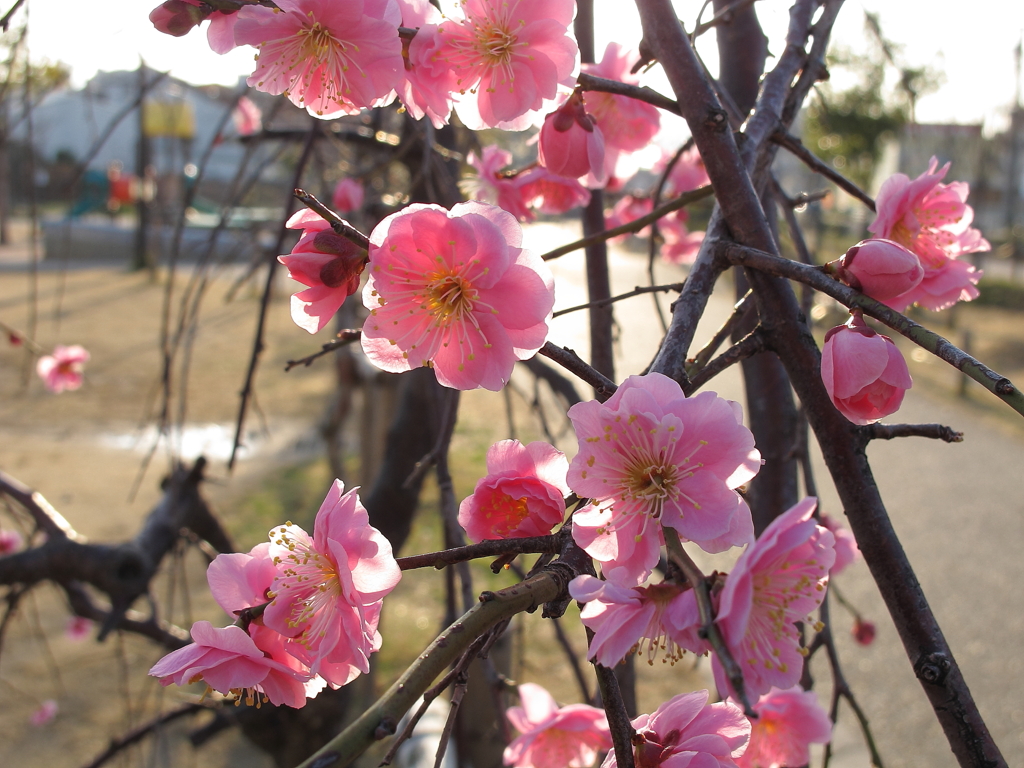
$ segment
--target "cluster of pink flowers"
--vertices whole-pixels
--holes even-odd
[[[949,163],[939,168],[937,159],[933,157],[926,172],[913,180],[901,173],[895,174],[883,183],[876,200],[877,216],[868,229],[878,237],[893,241],[907,248],[919,257],[924,272],[922,280],[904,293],[883,301],[900,312],[915,303],[934,311],[948,308],[960,300],[970,300],[978,296],[976,285],[982,274],[960,258],[966,254],[991,250],[990,245],[976,228],[971,227],[974,211],[966,203],[970,185],[964,182],[941,183],[950,167]]]
[[[368,517],[354,489],[345,494],[341,481],[335,481],[315,519],[313,537],[291,523],[271,530],[271,541],[257,546],[250,553],[218,555],[207,572],[212,595],[229,614],[237,615],[247,609],[262,609],[254,620],[217,629],[208,621],[197,622],[192,629],[193,644],[166,655],[149,671],[165,685],[204,682],[213,690],[258,704],[265,700],[298,708],[326,685],[339,688],[369,669],[369,656],[380,648],[381,638],[377,629],[383,599],[402,577],[388,541],[368,523]]]
[[[810,744],[824,744],[831,740],[832,723],[827,713],[818,702],[814,693],[795,686],[784,690],[773,688],[754,705],[754,710],[758,717],[751,720],[750,740],[746,750],[736,761],[739,768],[778,768],[807,765],[810,759]]]
[[[754,536],[749,509],[735,489],[754,478],[762,463],[750,431],[743,426],[740,406],[707,391],[686,399],[677,382],[658,373],[629,377],[606,403],[593,401],[576,404],[568,410],[580,447],[570,466],[568,478],[570,489],[594,502],[573,516],[573,537],[601,565],[605,578],[622,586],[634,586],[646,579],[659,558],[662,525],[674,528],[684,540],[692,541],[708,552],[718,552],[750,542]]]

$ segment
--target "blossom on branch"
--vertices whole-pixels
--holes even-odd
[[[531,358],[545,342],[554,299],[554,286],[550,270],[537,255],[521,248],[522,231],[512,215],[493,206],[467,201],[447,210],[435,205],[414,204],[382,221],[370,235],[370,276],[362,295],[370,314],[363,326],[361,344],[370,361],[387,372],[400,372],[424,365],[433,367],[441,385],[463,390],[481,387],[498,392],[508,380],[516,361]]]
[[[546,116],[539,135],[538,148],[538,163],[555,174],[575,179],[591,175],[595,185],[601,185],[608,179],[604,163],[604,142],[601,130],[591,116],[587,114],[581,91],[575,90],[564,104]]]
[[[807,765],[810,759],[810,743],[827,744],[832,738],[832,723],[827,713],[820,705],[813,691],[804,691],[798,685],[784,690],[773,688],[752,707],[759,717],[750,721],[752,727],[749,745],[743,755],[736,761],[740,768],[778,768]]]
[[[839,261],[825,266],[828,270],[834,265],[836,276],[848,285],[879,301],[890,300],[917,287],[924,277],[924,270],[917,255],[898,243],[883,239],[867,239],[851,247]]]
[[[363,184],[357,179],[347,177],[340,180],[335,187],[332,196],[332,206],[335,212],[344,213],[358,210],[362,208],[365,194]]]
[[[650,666],[661,653],[663,663],[673,664],[682,658],[684,650],[703,655],[710,648],[698,633],[701,623],[693,591],[667,581],[646,587],[625,588],[584,574],[570,582],[570,595],[584,605],[580,615],[582,623],[594,632],[587,657],[609,668],[616,666],[628,653],[635,652],[641,656],[646,655]]]
[[[588,189],[577,180],[556,174],[541,166],[535,166],[518,175],[517,180],[522,198],[529,207],[548,215],[559,215],[589,203],[591,195]]]
[[[835,556],[833,535],[812,518],[817,500],[809,496],[772,521],[759,538],[741,554],[720,595],[716,622],[734,659],[741,666],[746,692],[752,697],[766,693],[773,687],[788,688],[798,683],[803,665],[801,635],[795,625],[799,622],[813,622],[808,615],[821,604]],[[720,692],[726,696],[734,693],[717,656],[712,655],[712,666]]]
[[[377,630],[383,598],[400,582],[401,574],[387,539],[368,523],[368,516],[354,489],[345,494],[343,484],[336,479],[316,516],[313,537],[298,526],[287,524],[271,530],[270,555],[279,569],[269,593],[271,600],[264,614],[264,625],[293,640],[297,646],[289,652],[334,687],[342,686],[369,669],[369,655],[380,649],[381,637]]]
[[[507,720],[522,734],[506,746],[503,757],[504,764],[518,768],[586,768],[594,763],[598,752],[610,749],[612,745],[608,723],[604,710],[584,704],[576,704],[559,708],[549,692],[538,684],[525,683],[517,687],[523,707],[509,707],[506,711]]]
[[[677,695],[657,708],[653,714],[642,714],[631,721],[636,733],[633,738],[635,765],[639,768],[670,768],[691,766],[703,768],[734,768],[750,737],[751,727],[742,710],[730,701],[708,704],[708,691],[702,690],[690,693]],[[617,761],[613,750],[608,753],[600,768],[616,768]]]
[[[579,496],[592,498],[598,506],[575,514],[572,533],[578,544],[601,563],[605,577],[625,587],[642,583],[657,561],[661,525],[673,527],[684,538],[713,553],[752,541],[753,531],[749,508],[734,490],[756,476],[761,460],[750,431],[743,426],[741,406],[707,391],[686,399],[678,383],[662,374],[629,377],[605,404],[593,401],[576,404],[568,412],[579,442],[579,451],[570,464],[568,483]]]
[[[902,403],[905,394],[913,382],[902,354],[889,337],[877,333],[866,325],[860,313],[855,313],[846,324],[833,328],[826,334],[821,359],[821,372],[824,385],[833,404],[852,423],[862,425],[873,423],[896,412]]]
[[[884,302],[898,311],[903,311],[913,303],[934,311],[950,307],[960,300],[972,300],[979,295],[976,286],[982,274],[971,265],[958,259],[966,254],[991,250],[991,246],[978,230],[970,226],[973,220],[973,209],[965,203],[970,189],[966,182],[940,183],[950,168],[949,162],[939,170],[937,158],[933,157],[926,172],[913,180],[901,173],[895,174],[884,182],[876,199],[877,216],[868,229],[878,237],[894,241],[914,252],[920,258],[925,277],[915,288]]]
[[[477,483],[472,495],[463,500],[457,518],[472,542],[488,539],[499,539],[546,535],[565,518],[564,497],[571,493],[565,481],[568,463],[563,453],[547,443],[537,441],[524,446],[517,440],[502,440],[490,447],[486,458],[488,474]]]
[[[361,276],[367,261],[366,253],[351,241],[334,232],[329,223],[311,210],[304,209],[291,216],[286,226],[293,229],[302,229],[303,235],[289,254],[279,256],[278,260],[289,269],[289,277],[309,287],[294,294],[291,300],[291,316],[296,325],[310,333],[316,333],[325,327],[347,298],[358,290]]]
[[[236,44],[258,47],[256,71],[246,80],[250,86],[275,95],[284,94],[297,106],[305,107],[312,116],[326,118],[358,113],[361,109],[389,104],[402,78],[403,69],[402,46],[398,34],[401,15],[396,0],[278,0],[276,9],[259,6],[248,6],[239,11],[234,33]]]
[[[399,97],[411,116],[418,120],[426,115],[436,129],[448,123],[453,105],[453,93],[459,91],[456,82],[459,74],[453,68],[432,66],[430,60],[435,48],[441,42],[438,36],[438,26],[444,17],[428,0],[397,0],[401,9],[403,27],[418,29],[412,40],[403,39],[404,77],[398,89]]]
[[[476,176],[468,176],[459,181],[460,190],[474,200],[498,206],[514,216],[520,221],[534,221],[535,215],[530,209],[522,188],[525,174],[506,170],[512,162],[512,154],[494,145],[483,146],[480,156],[471,151],[466,162],[477,171]]]
[[[36,369],[45,386],[54,393],[60,393],[66,390],[77,390],[82,386],[83,380],[84,365],[90,358],[89,352],[79,345],[65,346],[59,345],[54,348],[52,355],[46,355],[39,358]]]
[[[533,123],[538,112],[549,108],[557,94],[558,85],[575,77],[578,70],[578,48],[570,29],[575,13],[575,0],[464,0],[438,27],[435,44],[415,58],[415,66],[430,67],[431,74],[439,75],[446,70],[456,72],[455,87],[461,95],[455,102],[455,110],[464,124],[471,129],[498,128],[521,131]]]

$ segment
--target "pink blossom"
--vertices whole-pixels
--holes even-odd
[[[939,170],[937,158],[933,157],[926,172],[913,180],[901,173],[895,174],[883,183],[876,200],[877,216],[868,229],[878,237],[895,241],[917,254],[924,269],[924,278],[918,287],[885,302],[901,312],[914,303],[935,311],[947,308],[960,300],[970,300],[978,296],[976,285],[982,275],[972,266],[956,259],[966,254],[990,250],[991,246],[978,230],[970,226],[973,220],[973,209],[966,204],[970,186],[964,182],[941,183],[950,166],[949,162]]]
[[[924,270],[917,255],[895,242],[882,239],[869,239],[860,242],[848,250],[836,266],[836,276],[850,286],[879,301],[886,301],[912,290],[919,285],[924,276]]]
[[[427,52],[422,66],[429,65],[434,73],[447,69],[457,73],[455,87],[462,96],[456,100],[455,109],[463,123],[470,129],[499,128],[507,130],[522,130],[530,126],[539,111],[549,108],[556,96],[558,85],[578,72],[578,48],[570,30],[575,12],[574,0],[465,0],[459,6],[460,15],[449,15],[437,28],[437,43]]]
[[[193,28],[198,25],[209,15],[210,11],[202,9],[199,0],[167,0],[152,11],[148,17],[158,31],[165,34],[178,37],[184,36]]]
[[[203,680],[208,687],[225,695],[234,695],[240,699],[244,696],[248,704],[257,703],[261,694],[275,704],[284,704],[285,700],[278,698],[276,692],[283,686],[284,679],[290,677],[297,682],[303,682],[303,676],[290,667],[267,656],[241,627],[235,626],[216,628],[207,620],[194,623],[191,632],[194,643],[167,654],[150,669],[149,674],[158,678],[164,687],[170,684],[185,685]]]
[[[591,175],[598,186],[608,179],[604,164],[604,142],[601,130],[586,112],[582,92],[576,90],[562,106],[546,116],[539,135],[538,150],[538,163],[555,174],[575,179]]]
[[[219,54],[224,54],[237,47],[238,43],[235,42],[235,26],[239,18],[238,12],[230,12],[216,11],[208,17],[210,22],[207,32],[208,43],[213,51]]]
[[[402,46],[397,32],[402,16],[395,0],[279,0],[276,9],[248,5],[239,12],[234,34],[236,43],[251,45],[259,49],[256,70],[247,80],[249,85],[274,95],[285,94],[297,106],[304,107],[314,116],[326,118],[358,113],[361,109],[388,104],[403,76]]]
[[[752,727],[749,744],[745,753],[736,761],[740,768],[778,768],[807,765],[810,759],[809,745],[813,743],[823,744],[831,741],[832,723],[813,691],[804,691],[798,685],[785,690],[773,688],[753,706],[759,718],[751,720]]]
[[[697,189],[710,183],[704,162],[697,147],[694,145],[682,153],[670,172],[667,182],[666,188],[671,195],[677,195]],[[674,154],[665,153],[662,158],[661,162],[656,165],[655,170],[661,173],[667,166]]]
[[[746,692],[752,697],[767,693],[771,687],[788,688],[798,683],[803,665],[801,637],[795,623],[809,620],[809,614],[821,604],[835,555],[833,535],[812,519],[817,500],[809,496],[774,520],[756,541],[741,554],[721,593],[716,621],[734,658],[742,668]],[[731,690],[718,659],[712,656],[712,666],[719,689],[724,694]]]
[[[271,587],[271,601],[264,614],[266,626],[294,639],[297,646],[289,652],[335,687],[348,683],[362,672],[368,672],[368,656],[380,648],[381,636],[377,630],[383,598],[399,583],[401,575],[388,540],[369,524],[367,514],[354,489],[345,494],[343,484],[336,480],[317,514],[312,537],[296,525],[284,525],[272,530],[270,553],[280,570]]]
[[[532,221],[535,217],[529,206],[523,191],[523,174],[514,174],[505,170],[512,161],[511,153],[494,145],[483,146],[480,157],[471,152],[468,157],[468,163],[477,170],[477,176],[465,178],[459,182],[460,189],[468,196],[475,200],[497,206],[510,213],[520,221]]]
[[[36,366],[37,373],[42,379],[46,388],[55,393],[60,393],[66,390],[77,390],[82,386],[84,365],[90,358],[89,352],[79,345],[65,346],[59,345],[54,348],[53,354],[40,357]]]
[[[528,206],[548,215],[559,215],[573,209],[587,204],[590,200],[590,192],[577,180],[557,175],[542,167],[536,166],[518,175],[517,180],[521,194]]]
[[[506,712],[507,719],[521,734],[506,747],[503,758],[504,764],[518,768],[586,768],[592,765],[598,752],[610,749],[612,745],[608,723],[604,710],[584,704],[569,705],[559,708],[549,692],[538,684],[524,683],[517,688],[523,707],[510,707]]]
[[[833,533],[835,549],[835,561],[830,571],[830,576],[833,577],[837,575],[860,556],[860,552],[853,534],[851,530],[830,516],[823,514],[819,514],[819,523]]]
[[[303,235],[289,254],[279,256],[278,260],[289,269],[289,277],[309,287],[291,296],[291,316],[296,325],[310,333],[316,333],[326,326],[348,296],[358,291],[361,274],[366,266],[367,256],[360,248],[349,240],[335,233],[328,222],[312,211],[303,209],[291,217],[287,223],[288,228],[303,229]]]
[[[636,768],[657,768],[663,765],[667,768],[732,768],[736,765],[735,759],[742,755],[750,737],[751,727],[742,710],[731,702],[707,703],[709,695],[707,690],[678,695],[659,706],[652,715],[643,714],[631,721],[636,733],[633,740]],[[600,768],[615,768],[618,764],[613,750],[608,753]]]
[[[242,95],[232,113],[233,124],[239,136],[250,136],[259,133],[262,129],[262,116],[260,110],[251,99]]]
[[[514,217],[498,208],[474,202],[456,204],[450,212],[438,206],[414,204],[382,221],[370,235],[370,277],[363,291],[363,302],[371,311],[362,329],[362,347],[371,361],[385,371],[398,372],[429,364],[442,385],[460,389],[486,388],[498,392],[508,380],[516,361],[532,357],[545,342],[554,296],[553,278],[547,266],[534,254],[521,248],[522,232]]]
[[[18,531],[10,529],[0,529],[0,555],[6,555],[19,550],[23,544],[23,537]]]
[[[735,490],[758,472],[761,462],[750,431],[743,426],[741,406],[707,391],[686,399],[676,381],[657,373],[629,377],[605,404],[593,401],[576,404],[568,412],[579,442],[579,452],[570,464],[568,483],[576,493],[602,503],[597,507],[573,518],[573,536],[579,544],[601,563],[605,577],[625,587],[641,583],[658,559],[659,523],[675,528],[681,536],[714,553],[751,541],[753,533],[749,510]]]
[[[91,633],[94,623],[89,619],[78,616],[73,616],[68,621],[65,626],[64,634],[67,639],[76,642],[86,639]]]
[[[688,220],[688,215],[685,210],[681,209],[661,218],[658,222],[659,231],[664,241],[660,248],[660,254],[665,261],[676,264],[689,264],[694,262],[698,254],[705,235],[705,231],[698,231],[690,232],[684,223]]]
[[[487,452],[487,475],[477,483],[473,493],[461,503],[458,519],[472,542],[488,539],[517,538],[547,534],[565,518],[565,498],[570,492],[565,480],[568,464],[564,454],[549,444],[537,441],[524,446],[517,440],[503,440],[494,444]]]
[[[30,717],[30,724],[36,727],[41,727],[52,721],[57,715],[59,708],[57,702],[52,699],[47,699],[34,711]]]
[[[853,423],[862,425],[873,423],[896,412],[902,403],[905,393],[913,384],[903,355],[889,337],[877,333],[866,325],[859,313],[855,313],[846,324],[833,328],[826,334],[821,361],[822,379],[831,400],[838,410]]]
[[[655,586],[626,588],[585,575],[575,578],[570,584],[570,595],[585,605],[581,611],[581,622],[594,632],[587,657],[609,668],[616,666],[628,654],[635,651],[639,655],[645,655],[652,666],[660,651],[664,651],[661,662],[675,665],[686,650],[699,654],[707,653],[709,646],[699,636],[700,619],[693,591],[667,581]]]
[[[852,630],[852,635],[858,644],[866,646],[871,644],[874,640],[877,633],[876,624],[857,615]]]
[[[431,58],[442,43],[437,29],[443,18],[440,12],[427,0],[398,0],[401,10],[403,27],[419,29],[410,42],[403,39],[404,74],[405,78],[399,87],[399,97],[411,116],[417,120],[427,115],[436,129],[448,123],[453,105],[453,92],[457,92],[458,72],[452,68],[431,66]]]
[[[611,210],[605,210],[605,222],[607,229],[616,228],[632,222],[650,213],[653,209],[653,200],[648,197],[640,197],[628,194],[622,197]],[[634,233],[638,237],[646,237],[650,230],[649,226]],[[619,241],[627,239],[629,234],[616,236],[612,241]]]
[[[609,175],[629,176],[625,169],[617,170],[620,159],[648,146],[660,128],[660,111],[652,105],[626,96],[593,91],[587,94],[588,110],[602,130],[605,142],[605,166]],[[639,84],[639,77],[630,73],[633,64],[639,60],[639,52],[624,49],[617,43],[613,42],[608,44],[601,61],[595,64],[583,64],[581,69],[588,74],[633,85]]]
[[[347,177],[340,180],[335,187],[332,197],[332,205],[335,212],[344,213],[361,209],[364,201],[364,187],[359,180]]]

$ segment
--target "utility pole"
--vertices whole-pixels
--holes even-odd
[[[136,161],[137,192],[136,199],[136,210],[137,218],[133,268],[139,271],[150,266],[148,229],[150,221],[148,168],[151,162],[150,144],[146,129],[145,112],[145,97],[147,67],[141,57],[138,72],[139,102],[138,107],[138,137]]]
[[[1008,175],[1006,193],[1005,223],[1008,237],[1014,244],[1014,260],[1018,258],[1016,242],[1018,238],[1014,235],[1014,229],[1019,197],[1020,177],[1019,169],[1020,147],[1020,135],[1024,128],[1024,110],[1021,103],[1021,80],[1022,46],[1024,46],[1024,33],[1015,50],[1015,93],[1008,138],[1009,146],[1009,154],[1007,166]]]

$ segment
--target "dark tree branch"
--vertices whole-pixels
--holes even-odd
[[[812,153],[802,142],[799,138],[781,130],[772,134],[771,140],[775,143],[784,148],[799,159],[813,171],[828,179],[852,196],[865,204],[870,210],[875,211],[875,201],[855,184]]]
[[[582,72],[577,77],[578,86],[585,91],[595,91],[630,97],[647,103],[676,115],[680,114],[679,103],[645,86],[636,86]]]
[[[747,335],[705,366],[690,375],[687,387],[684,391],[688,397],[717,375],[731,366],[737,363],[750,358],[766,350],[765,340],[757,327]]]
[[[347,345],[359,340],[361,337],[361,330],[357,329],[344,329],[336,334],[337,338],[327,343],[323,344],[321,350],[305,357],[294,360],[288,360],[284,370],[287,372],[293,368],[302,365],[308,367],[317,359]]]
[[[956,443],[963,442],[964,434],[942,424],[899,424],[891,425],[876,423],[860,427],[860,431],[866,440],[882,439],[887,440],[903,437],[922,437],[941,440],[948,443]]]
[[[164,713],[117,738],[111,739],[109,746],[82,768],[99,768],[113,758],[123,750],[139,742],[154,731],[171,722],[200,712],[209,710],[216,704],[210,703],[189,703]]]
[[[564,347],[556,347],[551,342],[547,342],[537,353],[552,360],[594,388],[598,400],[605,401],[618,389],[616,384],[598,371],[583,361],[574,351]]]
[[[642,294],[675,291],[681,291],[684,283],[672,283],[674,284],[656,285],[643,287],[637,286],[631,291],[614,296],[561,310],[553,313],[553,317],[558,317],[573,312],[589,308],[608,305],[629,298]]]
[[[741,321],[753,308],[752,294],[748,291],[734,306],[732,313],[704,347],[698,353],[687,366],[687,375],[691,376],[705,367],[726,339],[730,337],[735,329]]]
[[[561,549],[561,541],[557,534],[553,535],[496,540],[488,540],[475,544],[429,553],[399,558],[397,562],[401,570],[409,570],[430,567],[440,570],[447,566],[480,558],[496,557],[507,554],[538,554],[542,553],[557,554]]]
[[[302,189],[296,188],[293,195],[304,205],[318,214],[328,222],[335,233],[349,240],[364,250],[369,250],[369,240],[368,236],[359,231],[322,203],[316,197]]]

